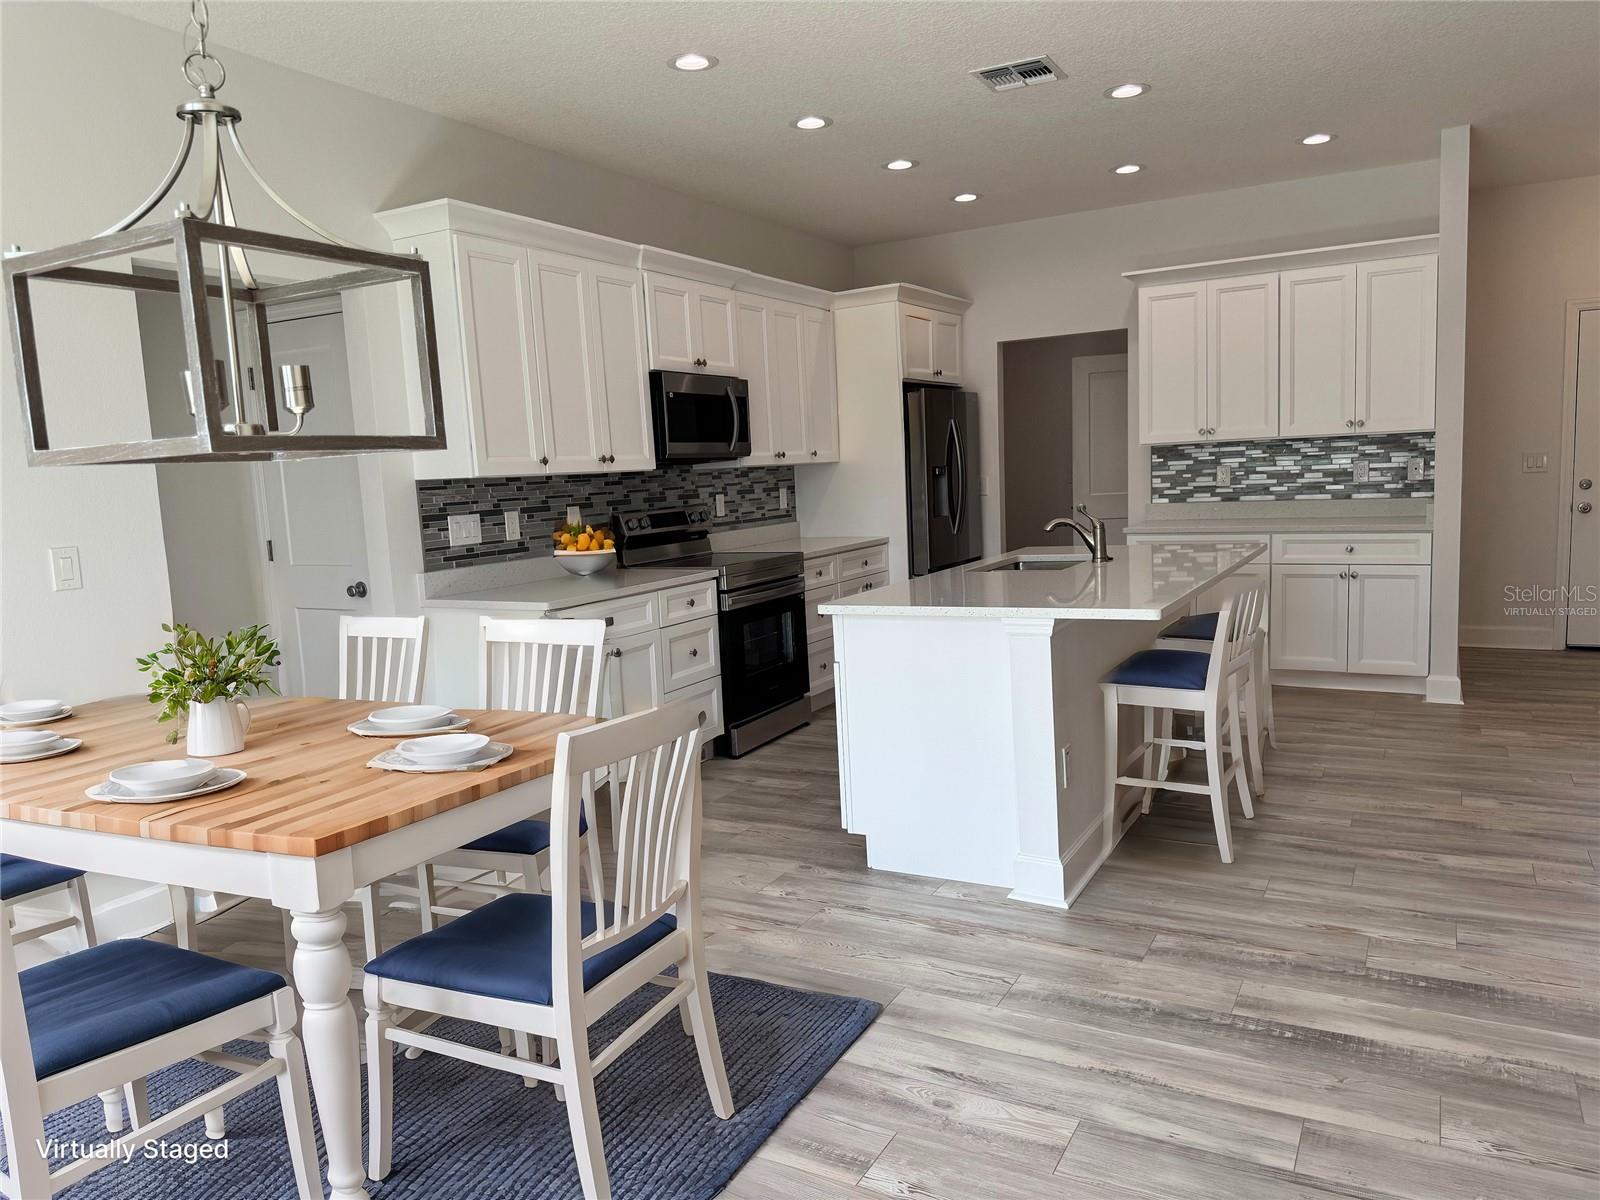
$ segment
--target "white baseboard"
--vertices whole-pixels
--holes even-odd
[[[1544,628],[1520,625],[1462,625],[1459,632],[1460,645],[1475,647],[1538,650],[1549,650],[1560,649],[1557,633],[1548,627]]]
[[[1423,677],[1355,674],[1313,671],[1290,671],[1274,669],[1271,676],[1272,686],[1332,690],[1347,690],[1422,695],[1427,691]]]
[[[1426,681],[1425,699],[1430,703],[1449,704],[1460,705],[1464,703],[1460,678],[1456,676],[1430,675]]]

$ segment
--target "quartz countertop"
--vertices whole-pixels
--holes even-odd
[[[704,568],[690,570],[680,567],[610,568],[584,577],[564,573],[500,587],[429,598],[422,602],[425,608],[463,609],[487,612],[512,612],[534,615],[618,599],[715,578],[716,571]]]
[[[1125,527],[1126,534],[1147,535],[1173,534],[1178,535],[1222,533],[1284,533],[1424,532],[1431,531],[1431,520],[1423,516],[1321,517],[1274,517],[1263,514],[1244,517],[1206,517],[1186,516],[1180,519],[1150,519]]]
[[[1192,597],[1265,552],[1260,544],[1197,546],[1177,542],[1112,547],[1113,562],[1092,564],[1083,553],[1066,552],[1060,547],[1032,547],[819,605],[818,612],[827,616],[939,617],[1162,621],[1178,614]],[[1061,561],[1072,564],[1058,570],[985,570],[1019,558]]]

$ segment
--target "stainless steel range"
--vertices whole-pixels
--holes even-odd
[[[719,602],[718,627],[722,666],[721,686],[726,733],[715,741],[715,753],[734,758],[808,723],[810,712],[804,601],[804,564],[800,552],[768,551],[713,551],[710,546],[710,514],[703,508],[629,511],[613,514],[611,527],[616,534],[619,564],[624,567],[659,566],[701,567],[716,570]]]

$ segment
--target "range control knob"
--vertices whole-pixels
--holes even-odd
[[[624,523],[624,528],[627,530],[634,530],[637,526],[637,521],[632,518],[627,518]]]

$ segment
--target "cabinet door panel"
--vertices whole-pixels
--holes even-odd
[[[1363,566],[1351,568],[1349,608],[1348,670],[1353,673],[1418,676],[1427,675],[1429,656],[1431,569],[1426,567],[1384,567]]]
[[[1429,255],[1357,264],[1357,300],[1358,322],[1355,416],[1359,427],[1367,432],[1415,431],[1435,427],[1436,276],[1437,257]]]
[[[959,382],[962,370],[961,352],[962,318],[954,314],[935,312],[933,316],[933,332],[932,360],[935,377],[942,382]]]
[[[590,359],[590,316],[583,265],[576,260],[530,253],[531,270],[535,284],[537,345],[549,470],[562,473],[606,470],[600,460],[604,452],[603,410],[597,403]]]
[[[521,248],[479,238],[460,236],[456,241],[462,310],[464,363],[478,474],[540,474],[546,469],[537,461],[541,453],[534,339],[533,299],[526,254]]]
[[[646,338],[643,314],[642,285],[639,272],[597,264],[591,268],[593,318],[592,359],[597,398],[603,405],[606,452],[615,460],[608,465],[611,471],[653,469],[655,462],[647,377]]]
[[[660,635],[653,632],[606,640],[605,647],[607,658],[602,707],[602,716],[608,719],[646,710],[661,703],[664,694]]]
[[[902,304],[900,309],[901,317],[901,346],[903,379],[932,379],[934,369],[934,315],[933,311]]]
[[[1280,278],[1280,419],[1278,432],[1283,436],[1323,436],[1350,432],[1354,416],[1356,301],[1355,267],[1349,264],[1282,272]]]
[[[645,280],[649,329],[650,360],[652,368],[673,371],[693,371],[698,369],[693,361],[697,356],[693,329],[691,285],[689,281],[646,273]]]
[[[769,360],[770,354],[767,336],[767,301],[740,297],[737,306],[739,369],[737,373],[748,382],[751,454],[741,461],[749,465],[768,464],[775,462],[777,424],[768,382],[770,369]]]
[[[804,413],[806,462],[835,462],[839,456],[839,437],[836,366],[832,314],[826,310],[807,308],[803,310],[805,326]]]
[[[1141,444],[1178,443],[1203,440],[1209,424],[1207,390],[1206,283],[1151,286],[1139,292],[1139,427]]]
[[[1348,585],[1345,567],[1331,566],[1274,566],[1271,571],[1270,627],[1271,631],[1271,668],[1281,670],[1330,671],[1342,672],[1346,670],[1348,625]]]
[[[713,374],[734,375],[737,362],[734,294],[730,290],[706,284],[693,284],[691,289],[693,344],[703,362],[696,370]]]
[[[1209,366],[1208,391],[1209,419],[1218,440],[1276,437],[1279,425],[1279,283],[1276,273],[1211,281],[1207,287],[1209,342],[1207,359]]]
[[[768,383],[774,431],[773,440],[775,453],[786,462],[797,462],[804,456],[803,365],[805,354],[805,333],[802,315],[798,307],[774,303],[767,309],[768,347]]]

